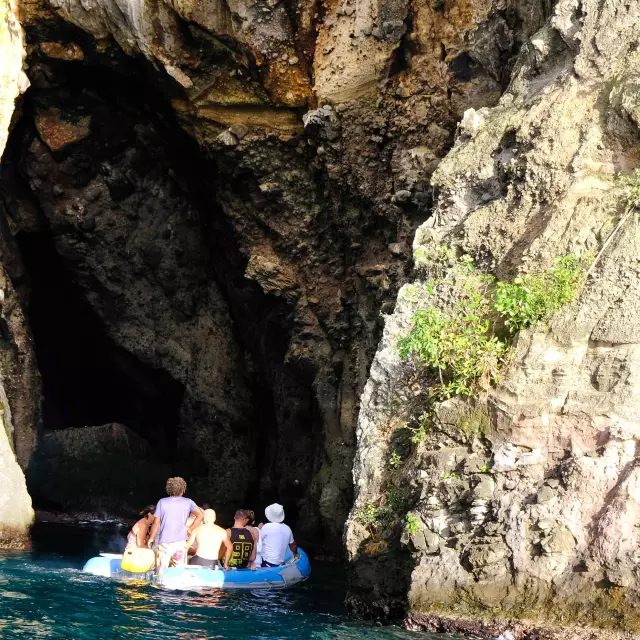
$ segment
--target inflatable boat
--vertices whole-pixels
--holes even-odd
[[[89,560],[84,566],[83,571],[94,575],[111,578],[146,581],[170,590],[196,590],[217,588],[228,590],[269,590],[286,588],[305,581],[312,572],[306,552],[298,548],[299,555],[296,559],[288,549],[284,564],[276,567],[258,568],[254,571],[247,569],[233,569],[226,571],[193,565],[170,567],[157,579],[152,569],[144,572],[135,572],[127,571],[122,568],[122,555],[114,554],[102,554]]]

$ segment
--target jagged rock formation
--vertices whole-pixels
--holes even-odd
[[[157,460],[152,447],[132,430],[121,424],[108,424],[95,427],[68,428],[45,433],[29,468],[30,485],[34,502],[44,507],[51,505],[68,513],[91,513],[105,516],[114,513],[138,513],[141,505],[154,504],[163,493],[170,469]]]
[[[39,408],[39,391],[37,371],[34,365],[34,357],[27,328],[18,297],[8,276],[15,257],[11,250],[6,220],[4,220],[0,232],[0,245],[3,263],[0,267],[0,326],[2,335],[0,345],[0,478],[2,489],[0,496],[0,547],[9,546],[19,547],[25,543],[33,516],[31,501],[26,489],[25,479],[16,459],[16,454],[33,447],[35,425]],[[29,84],[22,70],[23,45],[22,31],[16,17],[14,3],[3,0],[0,4],[0,128],[0,158],[4,149],[13,112],[15,99]]]
[[[425,3],[244,3],[135,2],[30,0],[21,4],[28,43],[28,73],[32,84],[2,172],[7,214],[30,273],[18,283],[30,293],[30,310],[45,392],[44,429],[122,421],[163,450],[203,498],[235,506],[245,498],[281,501],[297,518],[298,537],[317,543],[327,554],[340,554],[342,528],[352,501],[351,473],[359,399],[380,334],[379,309],[391,309],[405,270],[415,227],[426,218],[431,204],[430,175],[451,145],[456,123],[466,109],[496,104],[521,43],[542,24],[548,12],[544,0]],[[38,321],[57,280],[67,314],[54,329]],[[51,373],[66,359],[69,384],[56,383]],[[79,411],[69,409],[70,391],[75,388],[87,399]],[[57,262],[55,278],[43,266],[43,251]],[[69,348],[76,334],[93,347]],[[102,375],[90,362],[106,361]]]
[[[243,499],[277,499],[298,514],[297,529],[329,553],[339,553],[341,530],[352,499],[351,470],[360,397],[380,334],[379,312],[391,313],[362,398],[355,468],[356,506],[347,531],[354,604],[384,608],[434,609],[467,613],[498,606],[513,613],[552,617],[558,609],[583,617],[585,604],[597,618],[603,610],[634,624],[616,599],[638,582],[634,563],[636,496],[635,322],[637,289],[634,233],[630,224],[615,240],[577,301],[545,328],[521,333],[502,381],[478,406],[451,402],[435,408],[439,429],[428,435],[395,473],[409,490],[416,525],[404,536],[380,540],[355,515],[369,503],[393,503],[388,490],[390,443],[398,426],[414,419],[427,389],[398,359],[396,344],[423,298],[418,286],[396,292],[405,275],[415,228],[414,248],[429,252],[442,243],[473,257],[479,267],[505,279],[547,266],[556,254],[597,252],[620,215],[622,193],[612,175],[635,167],[638,142],[638,2],[559,0],[552,9],[548,0],[462,0],[311,3],[245,2],[216,3],[31,0],[22,4],[31,84],[3,162],[1,190],[7,229],[3,264],[29,315],[44,380],[44,430],[119,420],[145,438],[205,499],[236,507]],[[33,451],[39,398],[30,349],[24,345],[12,401],[17,457],[26,468]],[[460,434],[459,425],[489,417],[491,440]],[[55,325],[42,321],[53,291],[65,310]],[[54,383],[63,361],[68,384]],[[70,401],[80,394],[87,402],[72,411]],[[453,151],[453,132],[465,113]]]
[[[355,607],[407,605],[412,612],[473,617],[484,611],[564,622],[570,621],[639,630],[636,608],[640,581],[637,565],[640,474],[637,455],[640,423],[638,400],[638,247],[635,224],[623,224],[587,282],[578,300],[560,311],[548,325],[520,332],[502,381],[477,406],[455,400],[436,406],[433,430],[394,472],[387,465],[397,427],[415,422],[425,390],[398,355],[397,339],[408,332],[413,311],[437,300],[418,284],[402,288],[394,314],[386,319],[384,335],[365,390],[358,428],[358,452],[355,465],[356,499],[347,534]],[[549,267],[554,256],[597,254],[624,212],[628,200],[615,174],[629,174],[638,164],[638,45],[640,41],[640,4],[613,1],[559,1],[549,22],[522,48],[509,88],[496,108],[466,113],[455,146],[434,174],[433,183],[438,192],[434,215],[418,230],[413,247],[431,256],[441,244],[473,257],[479,267],[504,279]],[[381,544],[356,509],[383,500],[394,473],[403,480],[416,521],[402,539]],[[487,438],[473,437],[469,415],[488,415],[492,427]],[[383,566],[398,579],[381,580],[373,568]]]

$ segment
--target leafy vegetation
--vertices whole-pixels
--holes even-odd
[[[573,300],[583,280],[584,275],[581,262],[573,255],[555,259],[553,266],[543,273],[536,275],[528,274],[514,279],[513,283],[498,282],[494,297],[493,306],[502,317],[507,327],[513,332],[532,326],[537,322],[550,316],[564,305]]]
[[[379,512],[379,507],[372,502],[368,502],[357,508],[355,515],[356,519],[363,525],[371,527],[377,525],[380,519]]]
[[[424,411],[418,419],[418,427],[409,427],[410,434],[410,440],[413,445],[419,445],[425,441],[428,435],[432,419],[431,411]]]
[[[441,381],[436,394],[441,400],[457,395],[473,395],[477,383],[485,384],[490,380],[495,380],[504,350],[504,344],[495,336],[491,334],[485,301],[479,293],[467,289],[467,294],[460,307],[459,312],[451,317],[447,317],[435,308],[420,309],[413,315],[413,328],[409,335],[400,340],[400,356],[405,359],[414,353],[420,361],[436,370]]]
[[[418,532],[420,525],[420,521],[413,513],[407,513],[406,521],[404,529],[407,534],[411,536]]]
[[[406,509],[406,500],[398,489],[394,487],[389,487],[380,502],[370,501],[357,508],[355,514],[356,519],[362,524],[373,530],[378,530],[389,526],[399,520],[400,516]]]
[[[402,459],[398,452],[394,450],[391,454],[389,460],[389,464],[392,469],[397,469],[400,465],[402,461]]]
[[[626,205],[624,212],[619,219],[617,223],[612,229],[597,255],[596,255],[587,271],[587,275],[592,272],[610,244],[624,226],[627,221],[635,214],[636,224],[638,223],[637,214],[640,209],[640,168],[636,168],[630,176],[618,176],[619,181],[625,191]]]
[[[636,168],[630,176],[621,176],[620,180],[622,184],[626,189],[627,205],[633,208],[640,208],[640,168]]]
[[[495,281],[492,276],[477,272],[470,257],[464,256],[454,263],[457,277],[444,285],[455,288],[456,306],[447,314],[433,307],[419,309],[413,314],[411,332],[397,342],[402,359],[413,357],[437,373],[439,383],[432,387],[435,399],[442,400],[456,396],[473,396],[497,381],[507,348],[515,332],[547,318],[565,304],[573,300],[584,280],[583,263],[573,256],[566,256],[555,260],[551,268],[539,274],[528,274],[516,279],[511,283]],[[441,279],[424,283],[424,289],[432,296],[443,283]],[[445,247],[440,250],[439,259],[452,263],[451,251]]]

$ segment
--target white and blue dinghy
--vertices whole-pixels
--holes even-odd
[[[309,560],[304,550],[298,549],[299,557],[295,558],[289,549],[284,564],[276,567],[259,568],[255,570],[245,569],[232,569],[227,571],[194,565],[169,567],[159,579],[155,577],[152,569],[142,572],[134,572],[123,569],[123,555],[104,553],[87,561],[82,571],[98,576],[120,579],[141,580],[151,582],[161,587],[172,590],[196,590],[217,588],[227,590],[270,590],[287,588],[303,582],[311,575],[311,568]]]

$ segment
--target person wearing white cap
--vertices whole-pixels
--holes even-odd
[[[297,547],[290,527],[283,522],[285,518],[283,506],[276,503],[269,506],[265,509],[265,516],[269,522],[261,527],[260,536],[262,543],[262,567],[278,566],[284,563],[287,546],[290,548],[294,555],[297,555]]]

